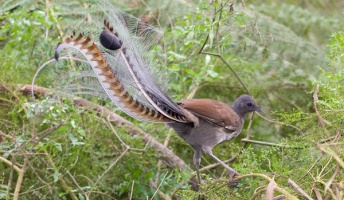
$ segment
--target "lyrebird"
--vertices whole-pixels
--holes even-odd
[[[199,166],[202,152],[206,153],[229,171],[231,183],[235,176],[239,175],[235,170],[224,163],[212,153],[213,147],[220,143],[230,140],[238,136],[243,127],[245,117],[247,113],[256,111],[261,112],[262,110],[251,96],[245,94],[236,99],[232,106],[210,99],[193,99],[183,100],[175,103],[156,82],[151,67],[156,65],[150,61],[148,52],[159,36],[153,27],[143,23],[138,19],[121,11],[105,1],[102,4],[102,14],[93,16],[91,23],[86,21],[73,28],[70,32],[58,46],[55,53],[55,59],[58,60],[61,51],[67,48],[71,48],[82,54],[93,71],[101,86],[110,99],[123,111],[132,117],[144,121],[165,123],[176,131],[178,135],[191,145],[194,151],[193,161],[196,168],[197,176],[200,183]]]

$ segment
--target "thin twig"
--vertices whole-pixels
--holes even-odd
[[[215,168],[221,165],[218,163],[213,163],[215,164],[208,165],[198,170],[201,172],[206,171],[207,171],[213,168]],[[233,162],[241,153],[240,151],[239,153],[234,156],[231,158],[222,162],[226,163],[225,164]],[[195,173],[194,175],[196,175]]]
[[[157,169],[156,178],[154,182],[154,185],[157,185],[159,180],[161,168],[162,163],[162,159],[159,159],[157,165]],[[169,129],[168,134],[165,139],[164,142],[163,146],[164,145],[166,147],[167,147],[170,139],[171,133],[171,129]]]
[[[222,61],[232,72],[244,88],[247,94],[250,94],[249,91],[243,82],[234,69],[227,61],[223,58],[219,48],[218,49],[218,53],[216,54],[217,53],[208,52],[204,51],[204,49],[209,40],[209,34],[208,34],[205,41],[204,42],[199,52],[199,54],[204,54],[213,56],[218,57],[222,60]],[[221,18],[221,12],[220,12],[224,7],[222,4],[218,11],[215,10],[213,20],[212,18],[212,22],[215,22],[216,16],[219,12]],[[217,31],[220,27],[220,23],[218,23],[218,27],[216,29]],[[226,2],[226,3],[227,4],[229,1]]]
[[[326,195],[324,199],[326,199],[324,200],[330,199],[329,196],[330,195],[332,196],[332,199],[337,199],[335,194],[333,190],[330,188],[327,190],[330,194],[329,195]],[[323,180],[319,179],[314,182],[316,183],[320,183],[326,187],[326,184]]]
[[[65,192],[69,194],[70,198],[73,200],[78,200],[78,198],[72,191],[72,190],[62,175],[59,175],[58,178],[58,180],[61,186],[65,191]],[[59,171],[58,170],[54,162],[49,154],[44,149],[44,151],[46,154],[46,160],[49,164],[51,168],[55,171]]]
[[[283,144],[279,144],[267,142],[262,141],[252,140],[244,138],[245,139],[241,139],[242,142],[249,143],[257,144],[267,146],[272,146],[284,148],[300,149],[303,149],[307,147],[293,146]]]
[[[255,112],[252,112],[249,122],[246,133],[246,139],[249,139],[252,135],[251,127],[252,127],[253,120]],[[244,149],[246,147],[244,143]]]
[[[132,200],[132,198],[134,187],[135,180],[132,181],[132,182],[130,194],[129,200]]]
[[[0,89],[4,89],[10,93],[17,101],[15,102],[20,102],[20,97],[19,99],[18,95],[15,94],[12,90],[7,87],[7,85],[1,84],[0,87]],[[24,113],[27,113],[27,108],[21,104],[22,109],[26,112]]]
[[[288,126],[293,128],[299,131],[302,136],[304,134],[301,129],[300,129],[293,125],[279,122],[274,120],[269,119],[263,116],[259,113],[256,112],[256,114],[265,120],[273,123],[280,124],[282,126]]]
[[[127,147],[115,161],[107,168],[97,180],[92,187],[88,193],[90,194],[94,188],[95,188],[98,183],[108,171],[112,169],[122,158],[122,157],[131,149]]]
[[[344,168],[344,162],[337,153],[332,150],[324,145],[319,144],[317,145],[320,150],[328,154],[336,160],[339,165],[343,168]]]
[[[308,174],[309,174],[311,170],[315,167],[316,163],[318,163],[318,161],[322,158],[324,154],[321,154],[317,159],[312,165],[309,170],[304,174],[306,175],[304,175],[299,179],[298,180],[298,181],[302,179]]]
[[[16,185],[15,190],[13,196],[13,200],[18,200],[19,198],[19,194],[23,180],[24,175],[26,170],[28,160],[27,156],[24,156],[24,163],[22,169],[21,167],[21,171],[18,171],[18,176]]]
[[[298,192],[304,197],[308,200],[313,200],[304,190],[291,179],[289,177],[288,182],[289,186],[290,185]]]
[[[159,189],[163,183],[165,179],[168,174],[167,171],[160,183],[156,189],[156,190],[152,197],[151,196],[151,200],[153,200],[154,197],[159,190]]]
[[[277,191],[283,194],[284,196],[285,194],[286,199],[291,200],[297,200],[299,199],[295,196],[291,194],[283,188],[280,187],[276,184],[274,188]],[[248,174],[236,177],[235,180],[239,180],[244,178],[247,177],[261,177],[265,179],[270,182],[272,179],[266,175],[265,174],[261,174],[251,173],[253,174]]]
[[[328,189],[329,189],[332,184],[334,179],[336,178],[338,173],[339,173],[340,169],[340,167],[338,163],[336,167],[336,168],[333,174],[329,180],[327,182],[325,188],[325,193],[326,193]]]
[[[319,112],[317,106],[317,101],[319,100],[318,97],[319,88],[319,84],[317,84],[315,89],[313,97],[314,99],[313,104],[316,114],[318,118],[319,122],[321,125],[325,132],[326,133],[328,134],[328,130],[326,128],[324,121]]]
[[[5,158],[0,156],[0,161],[2,161],[8,165],[12,167],[13,167],[14,170],[18,172],[21,172],[22,170],[22,169],[18,167],[18,166],[14,164],[10,161]]]
[[[225,65],[229,68],[237,79],[241,84],[245,90],[247,94],[250,94],[248,89],[239,76],[231,65],[223,58],[221,54],[219,54],[208,52],[201,51],[201,54],[211,55],[216,57],[220,58]]]
[[[85,200],[89,200],[89,198],[85,192],[80,186],[76,180],[75,179],[73,175],[68,171],[67,172],[67,173],[71,178],[75,184],[78,188],[78,189],[82,194],[83,192],[83,196],[87,199]]]
[[[17,165],[3,157],[0,156],[0,161],[2,161],[13,168],[18,174],[17,182],[16,185],[15,190],[13,194],[13,200],[18,200],[19,198],[19,194],[25,171],[27,164],[27,158],[25,155],[24,159],[24,163],[22,168],[19,168]],[[11,182],[10,180],[9,182]]]

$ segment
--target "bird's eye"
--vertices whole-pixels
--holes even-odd
[[[247,106],[251,107],[253,105],[250,101],[249,103],[248,101]]]

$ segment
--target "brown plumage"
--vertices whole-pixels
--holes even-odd
[[[202,118],[211,123],[218,126],[224,127],[227,129],[231,130],[235,130],[239,128],[241,123],[241,119],[240,118],[231,107],[224,103],[209,99],[190,99],[188,100],[184,100],[177,103],[179,106],[189,111],[198,117]]]

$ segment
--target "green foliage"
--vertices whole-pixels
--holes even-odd
[[[87,195],[93,199],[107,199],[107,195],[124,196],[131,192],[134,196],[142,198],[153,195],[155,191],[150,184],[156,180],[162,190],[171,191],[175,188],[186,188],[185,184],[189,178],[188,173],[175,170],[171,171],[151,169],[158,161],[151,148],[145,148],[141,138],[133,138],[127,135],[124,130],[117,130],[120,137],[125,144],[134,148],[130,151],[126,151],[120,141],[107,127],[103,120],[97,118],[94,113],[90,112],[86,109],[79,109],[73,106],[69,100],[52,101],[51,99],[45,99],[37,101],[33,104],[28,102],[24,103],[25,107],[19,105],[6,114],[8,120],[13,121],[10,117],[16,117],[19,113],[23,113],[21,119],[23,124],[26,128],[22,131],[17,131],[18,126],[2,130],[15,134],[16,142],[12,141],[11,137],[5,138],[0,145],[2,150],[9,153],[1,155],[7,159],[16,154],[16,162],[21,163],[28,158],[33,168],[29,168],[26,173],[26,177],[38,177],[33,179],[25,179],[22,186],[26,190],[35,191],[31,186],[42,189],[28,196],[24,196],[20,199],[44,198],[50,197],[49,189],[54,191],[53,198],[68,199],[69,192],[62,182],[75,183],[69,188],[75,195],[84,196],[86,191],[91,193]],[[11,167],[1,163],[0,167],[5,173],[1,175],[1,180],[7,180],[6,174],[11,171]],[[103,175],[102,179],[98,178],[117,158],[121,161]],[[109,192],[104,196],[100,192],[105,190]],[[6,197],[6,189],[0,194]],[[25,158],[25,154],[34,155]],[[84,192],[79,191],[81,186]],[[143,155],[148,159],[142,159]]]
[[[254,134],[249,139],[266,142],[262,144],[252,143],[243,147],[244,134],[233,141],[220,145],[213,150],[222,161],[237,155],[236,160],[228,164],[244,176],[238,188],[230,188],[228,172],[219,167],[202,172],[201,194],[207,199],[265,199],[267,187],[273,177],[279,188],[296,197],[303,198],[288,182],[289,178],[293,180],[308,194],[316,200],[316,193],[326,199],[343,199],[342,191],[344,186],[343,167],[343,103],[343,71],[344,33],[339,31],[343,26],[343,21],[334,8],[341,6],[337,1],[325,6],[319,1],[297,1],[289,0],[282,3],[267,1],[245,1],[245,6],[239,3],[231,5],[221,1],[207,2],[163,1],[160,5],[153,1],[123,1],[114,3],[136,15],[151,16],[152,23],[167,29],[163,43],[154,48],[154,53],[167,61],[161,67],[167,67],[161,76],[169,79],[168,87],[174,99],[178,100],[186,97],[209,98],[231,103],[238,95],[246,92],[233,70],[265,111],[265,117],[279,119],[278,124],[255,117],[249,130]],[[14,194],[16,182],[21,176],[13,166],[24,167],[25,171],[21,187],[20,199],[130,199],[164,199],[168,197],[184,199],[197,199],[198,193],[192,190],[188,184],[191,172],[168,168],[164,163],[159,167],[159,153],[142,141],[142,137],[129,135],[126,129],[114,126],[88,108],[76,107],[72,99],[53,93],[34,101],[18,92],[17,83],[30,83],[37,68],[53,57],[54,48],[61,37],[60,31],[88,12],[97,12],[92,5],[95,1],[62,1],[52,4],[34,3],[27,1],[15,1],[12,6],[7,3],[0,6],[0,52],[2,56],[0,66],[0,122],[0,199],[12,199]],[[174,133],[169,133],[163,125],[136,122],[132,120],[135,125],[149,133],[160,142],[169,141],[168,147],[192,167],[192,149]],[[61,69],[60,65],[42,72],[36,84],[51,88],[55,87],[54,73]],[[214,162],[205,154],[202,159],[202,167]],[[98,104],[109,106],[107,102],[97,100]],[[274,196],[282,194],[281,190],[275,189]]]
[[[20,83],[26,83],[32,80],[32,75],[36,70],[36,68],[51,57],[48,53],[52,54],[52,47],[56,42],[56,38],[51,38],[46,35],[53,24],[53,19],[40,10],[33,10],[32,12],[23,8],[18,8],[18,12],[4,13],[0,13],[0,21],[3,21],[0,33],[0,40],[4,41],[5,45],[0,50],[0,54],[5,55],[2,59],[0,66],[2,72],[0,75],[0,79],[6,82],[10,82],[13,80],[19,80]]]
[[[290,131],[288,137],[277,143],[283,147],[259,148],[255,146],[245,149],[240,155],[234,166],[241,174],[250,176],[242,179],[239,188],[235,189],[228,187],[228,182],[219,180],[214,180],[208,177],[206,181],[202,186],[202,195],[207,199],[226,199],[230,196],[231,199],[260,199],[265,197],[265,191],[270,180],[260,180],[261,174],[267,175],[272,178],[273,177],[278,186],[286,189],[289,194],[291,193],[299,198],[304,198],[299,194],[294,192],[292,187],[288,184],[289,179],[293,180],[308,194],[315,197],[315,192],[319,196],[326,197],[332,199],[339,199],[343,198],[343,194],[339,191],[343,186],[343,149],[343,107],[343,66],[342,53],[344,49],[343,42],[344,37],[342,31],[332,35],[329,55],[331,68],[327,70],[321,69],[322,75],[311,84],[315,89],[313,93],[315,99],[317,112],[305,112],[301,109],[295,109],[291,112],[275,112],[275,115],[279,116],[282,126],[292,125],[298,129],[291,128],[285,129]],[[197,194],[191,191],[182,191],[179,195],[183,198],[190,196],[197,197]],[[275,196],[283,193],[275,191]]]

